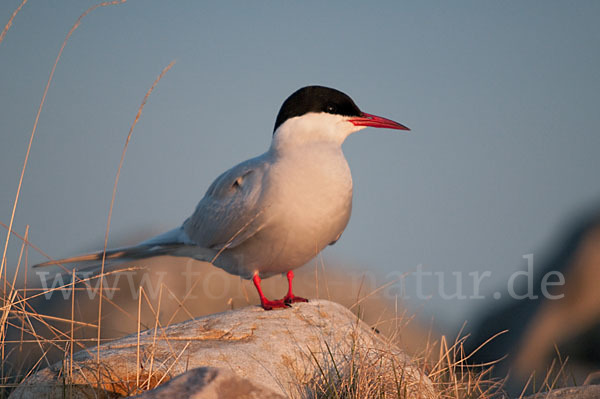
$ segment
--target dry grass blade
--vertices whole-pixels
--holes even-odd
[[[339,399],[339,395],[337,389],[337,382],[332,382],[329,377],[329,376],[324,370],[316,356],[313,351],[309,347],[309,351],[314,361],[317,366],[321,376],[327,385],[326,390],[327,394],[333,394],[336,399]]]
[[[51,320],[59,322],[67,323],[73,325],[77,325],[85,327],[93,328],[97,328],[96,324],[89,323],[77,321],[72,321],[71,319],[42,314],[35,312],[30,312],[22,310],[17,313],[34,317],[39,321],[43,319]]]
[[[6,327],[8,318],[16,296],[18,291],[12,291],[6,299],[5,297],[5,305],[2,309],[2,313],[0,316],[0,336],[2,339],[2,347],[5,348],[3,343],[5,334],[6,334],[5,327]]]
[[[163,77],[172,67],[175,63],[175,61],[171,61],[161,72],[159,76],[155,80],[150,88],[146,93],[138,110],[133,123],[130,128],[124,146],[114,182],[112,195],[105,234],[103,253],[100,276],[100,287],[99,289],[100,295],[98,311],[98,325],[97,336],[98,346],[97,355],[98,377],[100,380],[100,350],[102,303],[102,296],[106,255],[107,246],[113,208],[120,175],[127,149],[129,143],[134,129],[138,122],[146,102],[158,83]]]
[[[376,294],[377,292],[381,291],[390,286],[394,284],[402,279],[402,277],[399,278],[391,281],[390,281],[373,290],[362,298],[358,298],[360,294],[360,290],[359,288],[359,293],[357,295],[357,299],[356,302],[348,309],[352,310],[362,303],[362,302]],[[363,283],[363,282],[361,282],[361,287]],[[364,281],[364,275],[363,277],[363,281]]]
[[[4,310],[0,322],[0,335],[1,357],[2,362],[1,367],[1,373],[0,377],[3,383],[5,380],[5,365],[6,355],[5,351],[6,347],[6,339],[7,322],[14,302],[19,292],[15,289],[16,279],[18,275],[25,250],[26,245],[23,241],[20,252],[15,272],[13,278],[12,283],[9,283],[6,275],[6,269],[3,278],[4,283],[3,292],[3,296],[6,296],[7,290],[7,286],[10,285],[9,301],[4,303]],[[26,226],[25,237],[28,238],[29,226]]]
[[[164,286],[168,291],[170,295],[170,298],[177,302],[178,306],[177,310],[182,309],[186,314],[189,319],[193,319],[194,317],[183,303],[171,289],[170,290],[168,286]],[[168,322],[166,326],[167,326],[171,325]]]
[[[136,362],[136,387],[137,389],[140,385],[140,344],[141,322],[141,312],[142,292],[143,288],[141,285],[138,290],[138,309],[137,332],[137,338],[136,357],[137,355]]]
[[[74,329],[75,295],[75,283],[76,279],[75,278],[76,271],[77,270],[73,269],[71,291],[71,320],[70,339],[69,374],[69,380],[72,381],[73,379],[73,355],[74,341],[75,343],[74,336]]]
[[[147,382],[147,389],[150,389],[150,386],[152,378],[156,346],[156,338],[159,326],[159,319],[160,311],[162,296],[162,286],[161,284],[156,312],[155,313],[155,322],[153,334],[152,352],[151,356]]]
[[[26,248],[26,243],[25,240],[22,244],[15,272],[13,276],[12,283],[8,283],[8,281],[6,275],[4,277],[4,293],[8,292],[7,291],[7,284],[10,284],[11,290],[15,290],[17,277],[19,273],[22,259]],[[26,228],[24,236],[27,240],[28,236],[29,230],[29,225],[27,225]],[[6,273],[6,268],[5,271]]]
[[[21,4],[17,7],[11,16],[9,20],[0,34],[0,44],[1,44],[5,37],[8,31],[12,25],[13,21],[16,16],[20,11],[22,7],[26,4],[28,0],[23,0]]]
[[[37,130],[40,115],[44,105],[47,94],[55,72],[56,68],[68,41],[70,37],[79,26],[82,19],[96,8],[124,3],[127,0],[114,0],[100,3],[89,8],[85,12],[81,14],[67,34],[62,44],[54,63],[44,90],[40,104],[38,108],[34,123],[28,144],[15,197],[12,210],[3,252],[2,259],[0,266],[0,275],[3,275],[3,271],[6,266],[6,255],[13,225],[24,177],[34,137]]]
[[[188,342],[187,342],[183,349],[180,352],[169,367],[158,381],[157,380],[156,386],[159,386],[162,382],[169,374],[171,370],[178,362],[181,357],[185,352],[190,345],[192,341]]]

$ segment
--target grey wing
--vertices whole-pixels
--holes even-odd
[[[258,157],[240,164],[225,172],[215,180],[197,206],[193,215],[184,222],[183,229],[190,239],[198,245],[208,248],[218,249],[235,247],[257,233],[264,226],[266,205],[261,203],[262,186],[266,163]]]

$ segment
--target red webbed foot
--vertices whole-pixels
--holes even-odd
[[[308,302],[308,299],[294,295],[292,291],[292,282],[294,275],[291,270],[287,273],[288,285],[288,293],[283,299],[279,300],[268,300],[264,295],[260,286],[261,282],[258,272],[254,273],[252,280],[256,288],[261,301],[261,305],[264,310],[283,309],[291,306],[292,303],[301,302]]]
[[[296,296],[292,294],[289,294],[285,296],[282,301],[287,304],[289,305],[290,304],[298,302],[309,302],[308,299],[302,297]]]
[[[264,310],[282,309],[290,307],[290,305],[283,300],[269,300],[265,298],[264,300],[261,300],[261,305]]]
[[[283,303],[284,301],[287,305],[288,304],[299,302],[308,302],[308,299],[294,295],[292,291],[292,283],[294,276],[293,271],[289,270],[287,273],[288,287],[288,291],[287,295],[283,298]]]
[[[252,280],[256,288],[260,298],[262,308],[265,310],[282,309],[290,306],[283,300],[274,300],[272,301],[267,299],[264,295],[260,286],[261,280],[258,274],[259,273],[255,273]]]

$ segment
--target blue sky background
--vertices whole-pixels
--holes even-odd
[[[101,247],[113,183],[124,140],[143,96],[162,68],[175,58],[177,63],[152,94],[130,143],[117,194],[110,241],[114,245],[129,244],[180,224],[191,212],[214,177],[236,163],[267,150],[275,117],[282,101],[301,85],[320,84],[338,88],[351,96],[364,111],[394,119],[412,128],[411,134],[369,129],[351,137],[343,146],[356,182],[353,217],[342,239],[324,252],[325,259],[339,259],[379,273],[383,284],[388,272],[414,270],[418,264],[431,271],[492,270],[494,278],[481,287],[488,293],[504,285],[511,272],[525,268],[524,254],[533,253],[541,258],[565,223],[585,208],[600,206],[600,111],[600,3],[596,1],[326,2],[219,2],[131,0],[126,4],[98,9],[88,16],[71,38],[56,71],[38,127],[15,221],[15,229],[21,233],[29,223],[31,241],[56,258]],[[0,220],[8,223],[27,144],[40,98],[58,49],[76,18],[94,2],[81,0],[53,2],[30,0],[18,15],[0,48]],[[436,297],[426,303],[411,303],[441,320],[460,325],[480,303],[471,301],[443,301]],[[0,1],[0,25],[4,25],[21,0]],[[8,260],[14,266],[19,242],[13,239]],[[32,252],[31,263],[43,260]]]

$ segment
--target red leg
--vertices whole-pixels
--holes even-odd
[[[285,300],[276,300],[272,301],[267,299],[264,295],[260,286],[261,280],[258,274],[259,273],[255,273],[252,279],[255,286],[258,292],[261,301],[261,305],[264,310],[270,310],[280,308],[285,308],[290,306],[283,301]]]
[[[291,270],[287,272],[288,286],[289,284],[289,286],[287,295],[283,298],[283,301],[287,304],[295,303],[296,302],[307,302],[309,301],[305,298],[299,297],[294,295],[292,291],[292,281],[294,277],[294,274],[292,270]]]

